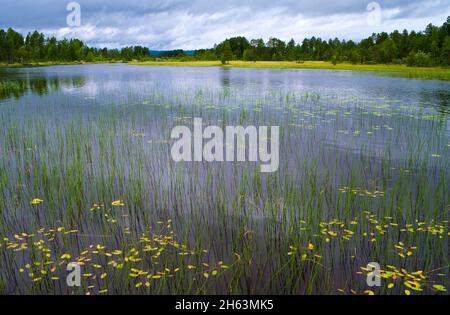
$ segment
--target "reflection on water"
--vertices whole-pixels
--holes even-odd
[[[427,89],[423,89],[420,93],[421,102],[429,106],[435,106],[436,110],[444,115],[450,113],[450,89],[431,91]]]
[[[33,75],[20,76],[17,72],[11,71],[0,71],[0,99],[16,98],[17,99],[29,92],[33,94],[41,96],[58,91],[64,87],[71,87],[78,88],[83,86],[86,82],[84,76],[49,76],[44,72]]]
[[[116,64],[114,65],[62,66],[25,69],[5,69],[0,72],[0,102],[14,106],[14,115],[29,114],[31,109],[20,104],[33,104],[38,107],[36,115],[60,110],[65,113],[56,119],[71,119],[87,113],[100,114],[112,106],[130,108],[144,104],[171,107],[171,113],[155,113],[154,120],[170,118],[174,123],[181,122],[188,123],[193,116],[204,116],[212,122],[218,123],[226,119],[232,124],[279,125],[289,129],[290,142],[295,141],[294,148],[307,147],[314,141],[320,141],[321,147],[331,151],[330,158],[334,158],[336,152],[360,152],[363,146],[365,155],[379,157],[389,154],[394,158],[404,159],[404,148],[415,148],[417,156],[429,154],[418,144],[425,140],[433,150],[440,150],[449,134],[449,118],[450,82],[415,80],[346,71],[245,69],[215,68],[140,67]],[[300,133],[314,132],[314,137],[300,138]],[[285,160],[289,163],[293,155],[285,151]],[[159,133],[158,138],[167,136]],[[209,110],[206,116],[203,110]],[[435,134],[438,125],[439,133]],[[285,144],[290,148],[293,144]]]
[[[15,98],[17,99],[29,93],[40,96],[57,93],[62,91],[66,94],[76,94],[90,98],[98,94],[110,93],[116,96],[136,92],[144,98],[151,88],[163,88],[168,99],[173,96],[173,88],[192,92],[204,89],[230,88],[247,97],[260,95],[267,92],[299,92],[320,94],[322,96],[332,96],[361,97],[381,100],[384,99],[414,106],[433,108],[438,112],[449,113],[450,91],[450,82],[403,79],[369,73],[302,69],[290,70],[212,68],[141,67],[116,65],[62,66],[39,68],[0,69],[0,99]]]
[[[140,104],[154,104],[162,106],[179,106],[170,115],[187,123],[195,115],[203,115],[202,110],[209,109],[208,119],[218,122],[225,118],[219,113],[224,109],[233,124],[278,124],[296,130],[315,130],[316,140],[320,140],[323,147],[335,151],[346,150],[360,151],[362,145],[368,145],[364,151],[366,155],[381,156],[387,152],[402,158],[404,147],[417,141],[412,135],[412,130],[435,147],[439,147],[448,135],[449,123],[450,82],[415,80],[346,71],[245,69],[215,68],[141,67],[117,64],[113,65],[63,66],[23,69],[0,69],[0,102],[14,106],[16,115],[20,118],[20,112],[29,113],[30,108],[21,108],[20,104],[33,104],[40,107],[38,115],[47,111],[63,110],[65,120],[83,113],[100,113],[113,105],[126,108]],[[443,131],[439,136],[430,136],[434,131],[437,123]],[[312,139],[296,139],[297,145],[307,145]],[[200,104],[202,111],[194,110]]]
[[[150,67],[139,67],[123,65],[88,65],[9,70],[2,74],[0,84],[9,91],[0,101],[0,203],[4,209],[2,229],[9,235],[59,225],[81,228],[79,242],[110,245],[130,238],[126,230],[135,230],[137,235],[160,220],[171,219],[178,235],[188,243],[207,245],[210,261],[233,261],[238,253],[243,253],[245,283],[252,283],[250,293],[287,293],[283,279],[299,279],[297,292],[303,292],[305,279],[314,279],[319,285],[311,289],[311,293],[333,292],[343,284],[360,284],[358,293],[367,290],[366,283],[356,272],[369,261],[379,261],[382,254],[383,263],[415,270],[435,270],[448,264],[447,229],[434,227],[435,223],[448,222],[450,155],[449,82],[415,80],[344,71]],[[256,163],[174,163],[170,156],[171,145],[170,132],[174,126],[185,125],[192,127],[193,117],[201,117],[205,125],[280,126],[280,169],[272,174],[260,174]],[[310,241],[323,259],[309,269],[310,261],[288,260],[289,245],[307,246]],[[394,252],[394,243],[405,240],[424,254],[404,260]],[[354,237],[345,234],[322,230],[334,226],[355,231]],[[29,203],[35,197],[46,201],[37,208]],[[124,201],[124,207],[109,209],[114,200]],[[404,228],[416,224],[429,234]],[[286,265],[300,269],[292,275]],[[213,292],[224,292],[221,282]],[[387,232],[390,222],[398,227]],[[323,292],[322,284],[334,287]],[[73,248],[85,248],[77,243]]]
[[[221,71],[221,79],[223,87],[226,88],[230,87],[231,83],[230,77],[231,73],[230,74],[231,70],[230,68],[222,68]]]

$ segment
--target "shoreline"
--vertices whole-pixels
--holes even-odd
[[[146,62],[130,62],[127,64],[138,66],[163,66],[186,67],[213,67],[236,68],[271,69],[312,69],[335,70],[342,70],[364,72],[369,72],[386,73],[387,75],[398,76],[408,78],[450,81],[450,68],[432,67],[427,68],[423,67],[409,67],[405,65],[392,65],[380,64],[370,65],[343,63],[339,63],[334,66],[331,62],[315,61],[307,61],[302,63],[286,61],[259,61],[255,62],[241,61],[231,61],[227,64],[223,65],[218,61],[148,61]]]
[[[308,69],[329,70],[382,73],[391,76],[415,79],[450,81],[450,68],[434,67],[409,67],[405,65],[397,65],[379,64],[369,65],[361,64],[339,63],[334,66],[331,62],[317,61],[306,61],[301,63],[289,61],[259,61],[255,62],[247,61],[231,61],[224,66],[220,61],[135,61],[128,62],[118,61],[99,61],[97,62],[41,62],[25,64],[16,63],[12,64],[8,64],[0,63],[0,69],[5,68],[29,68],[55,66],[70,65],[120,64],[121,63],[136,66],[149,66],[160,67],[164,66],[177,67],[212,67],[235,68],[262,69]]]
[[[12,64],[0,63],[0,69],[15,68],[32,68],[45,67],[54,66],[75,65],[85,65],[106,64],[111,64],[124,63],[121,61],[105,61],[87,62],[81,61],[83,62],[43,62],[21,63],[14,63]]]

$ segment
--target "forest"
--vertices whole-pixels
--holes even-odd
[[[291,39],[288,43],[276,38],[270,38],[266,44],[263,39],[253,39],[249,41],[244,37],[236,37],[228,39],[211,49],[196,51],[192,57],[184,57],[200,60],[220,59],[224,64],[229,60],[264,61],[330,61],[334,63],[343,62],[349,62],[355,64],[406,64],[410,66],[450,66],[450,15],[441,27],[430,24],[421,32],[403,30],[402,32],[396,30],[389,34],[385,32],[374,34],[358,42],[335,39],[325,40],[314,37],[304,39],[300,44]]]
[[[374,34],[358,42],[350,40],[331,39],[325,40],[316,37],[306,38],[299,42],[292,39],[288,42],[272,37],[266,42],[262,39],[249,39],[240,36],[227,39],[210,49],[201,49],[190,52],[175,50],[166,52],[160,56],[151,56],[149,47],[133,46],[118,49],[96,48],[90,47],[79,39],[66,39],[58,40],[54,37],[47,38],[41,33],[35,31],[24,36],[11,28],[5,31],[0,29],[0,62],[10,64],[15,63],[50,62],[74,62],[79,61],[89,62],[142,60],[173,59],[184,61],[201,60],[221,60],[223,64],[231,60],[262,61],[329,61],[335,64],[342,62],[357,64],[406,64],[410,66],[428,67],[435,66],[450,66],[450,61],[450,15],[441,27],[430,24],[421,32],[405,30],[401,31],[395,30],[389,34],[385,32]]]
[[[82,41],[78,39],[68,39],[58,40],[54,37],[47,38],[41,33],[35,31],[24,36],[10,27],[7,31],[0,29],[0,63],[6,63],[10,64],[19,63],[24,64],[38,62],[82,62],[119,61],[142,60],[150,57],[150,51],[147,47],[137,46],[125,47],[120,49],[94,48],[87,45]]]

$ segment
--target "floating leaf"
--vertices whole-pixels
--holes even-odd
[[[433,285],[433,288],[441,292],[445,292],[447,291],[445,287],[442,285]]]

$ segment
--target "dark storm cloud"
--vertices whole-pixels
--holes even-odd
[[[408,28],[422,30],[428,22],[441,24],[450,11],[450,0],[392,0],[378,1],[382,8],[383,22],[379,27],[366,26],[367,5],[370,1],[341,0],[331,1],[317,0],[313,1],[297,0],[231,0],[227,1],[203,0],[156,0],[150,1],[128,0],[124,1],[102,0],[79,0],[82,10],[82,25],[78,28],[68,28],[66,24],[66,5],[71,1],[57,0],[43,0],[39,1],[25,0],[2,0],[0,15],[0,28],[13,27],[24,32],[35,29],[60,37],[80,37],[92,45],[116,47],[131,44],[143,44],[158,49],[209,47],[229,36],[239,35],[267,38],[272,35],[285,39],[292,37],[298,39],[305,36],[340,37],[359,39],[376,31]]]

